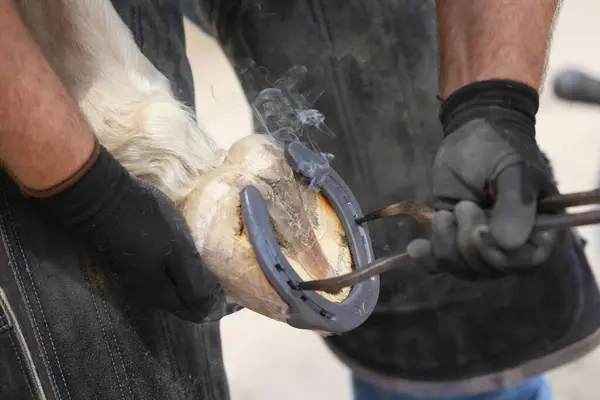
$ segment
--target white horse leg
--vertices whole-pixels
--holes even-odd
[[[129,30],[108,0],[17,0],[20,12],[30,31],[65,86],[77,103],[100,141],[132,174],[153,184],[178,204],[189,194],[201,174],[218,164],[222,156],[212,139],[200,128],[191,111],[174,98],[170,83],[146,58],[138,48]]]

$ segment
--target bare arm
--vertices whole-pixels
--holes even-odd
[[[431,252],[450,273],[462,274],[469,279],[476,277],[491,278],[501,274],[524,273],[547,263],[556,248],[562,248],[566,236],[555,232],[534,230],[539,199],[556,193],[557,189],[549,166],[536,142],[536,117],[539,107],[539,92],[542,86],[553,27],[560,0],[436,0],[440,48],[441,94],[444,99],[439,110],[444,136],[433,166],[433,193],[438,207],[450,210],[437,213],[432,229],[436,251]],[[487,216],[482,207],[491,209]]]
[[[22,22],[12,0],[0,0],[0,83],[0,159],[6,168],[22,185],[34,190],[44,190],[58,185],[76,173],[89,160],[94,147],[94,137],[75,103],[70,97]]]
[[[510,79],[525,83],[539,90],[542,83],[553,23],[561,0],[436,0],[440,47],[441,91],[444,99],[457,89],[471,82],[492,79]]]

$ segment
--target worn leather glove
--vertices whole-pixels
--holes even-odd
[[[52,190],[41,193],[28,192],[51,214],[85,245],[93,256],[118,279],[137,300],[170,312],[184,319],[198,322],[221,316],[225,306],[223,291],[212,272],[203,263],[183,217],[163,193],[150,185],[133,177],[105,148],[97,145],[95,153],[85,167],[67,182]]]
[[[460,275],[457,270],[482,273],[526,271],[546,261],[560,236],[558,232],[532,232],[539,198],[558,193],[548,162],[538,147],[535,138],[535,117],[539,102],[537,91],[523,83],[501,80],[475,82],[458,90],[443,102],[440,115],[445,137],[435,159],[433,174],[433,192],[436,202],[436,208],[444,210],[437,213],[434,219],[430,253],[440,260],[440,266]],[[416,258],[424,257],[427,245],[420,240],[408,247]],[[489,207],[491,211],[488,216],[480,209]],[[458,202],[470,201],[457,206]]]

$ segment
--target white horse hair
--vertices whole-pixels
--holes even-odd
[[[174,97],[170,83],[150,62],[138,48],[130,31],[118,14],[109,0],[16,0],[22,19],[66,88],[74,99],[101,143],[134,175],[155,185],[177,204],[181,203],[191,191],[202,174],[220,163],[224,153],[217,148],[213,140],[198,124],[192,111]]]

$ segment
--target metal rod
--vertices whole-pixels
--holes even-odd
[[[300,282],[297,288],[301,290],[311,290],[335,293],[345,287],[349,287],[369,278],[394,269],[402,267],[409,263],[413,263],[410,257],[406,252],[378,259],[361,269],[333,278]],[[537,216],[534,226],[536,230],[569,228],[600,223],[600,209],[587,212],[572,214],[565,213],[557,214],[542,214]],[[548,197],[541,200],[539,208],[547,212],[563,210],[568,207],[596,204],[600,202],[600,190],[596,189],[591,191]],[[421,207],[411,202],[402,202],[385,208],[389,211],[391,207],[396,207],[394,211],[404,211],[399,213],[412,215],[421,210],[425,210],[424,214],[419,214],[422,220],[427,221],[429,212],[425,206]]]
[[[567,213],[559,214],[545,214],[539,215],[536,219],[534,226],[535,229],[540,230],[570,228],[588,225],[591,225],[600,223],[600,210],[593,210],[593,211],[571,214]]]
[[[423,224],[430,224],[432,218],[436,210],[427,206],[411,201],[403,201],[382,208],[374,211],[356,220],[358,224],[371,221],[390,216],[397,215],[408,215],[414,218],[419,222]]]
[[[378,259],[361,269],[333,278],[325,279],[321,280],[305,281],[298,283],[298,289],[305,290],[321,291],[335,293],[345,287],[353,286],[358,283],[372,277],[397,268],[407,262],[413,262],[408,253],[402,253]]]
[[[587,191],[577,192],[546,197],[540,200],[538,207],[539,212],[551,212],[562,211],[566,208],[589,205],[600,204],[600,188]]]
[[[419,222],[425,225],[429,225],[435,213],[435,209],[412,201],[403,201],[379,209],[360,217],[355,221],[359,224],[390,216],[399,215],[408,215],[414,218]],[[542,213],[546,213],[563,211],[567,208],[571,207],[600,204],[600,189],[594,189],[594,190],[564,194],[546,197],[540,200],[538,206],[538,211]]]

